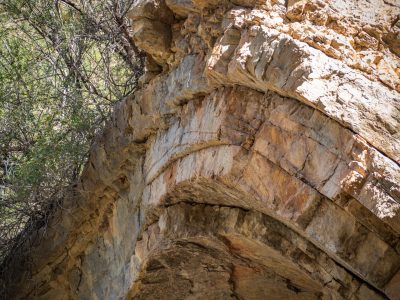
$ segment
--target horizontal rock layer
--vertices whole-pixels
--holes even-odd
[[[22,255],[29,265],[15,257],[14,281],[7,287],[13,298],[46,299],[361,299],[400,299],[400,189],[399,22],[400,4],[393,0],[324,1],[174,0],[136,0],[131,14],[133,40],[147,55],[146,72],[136,93],[118,104],[106,129],[96,140],[76,193],[66,199],[47,229],[30,238],[29,254]]]

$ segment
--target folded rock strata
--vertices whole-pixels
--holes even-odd
[[[47,227],[29,239],[29,253],[15,258],[12,272],[16,278],[7,289],[15,299],[394,299],[400,299],[400,90],[399,23],[400,3],[395,0],[310,0],[271,0],[267,1],[235,0],[136,0],[131,14],[133,41],[147,53],[146,72],[141,79],[141,88],[115,107],[112,120],[92,146],[90,158],[75,194],[68,198]]]

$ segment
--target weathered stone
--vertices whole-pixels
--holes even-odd
[[[171,31],[169,27],[165,24],[159,21],[155,20],[151,20],[144,18],[133,22],[132,29],[133,27],[133,39],[136,45],[150,54],[154,60],[161,64],[165,63],[169,58],[172,54],[170,50],[171,44]]]
[[[174,18],[172,11],[168,9],[168,8],[163,0],[136,0],[133,5],[134,5],[135,9],[133,9],[128,13],[128,17],[133,21],[134,21],[146,18],[146,19],[157,20],[163,23],[168,24],[173,24]]]
[[[255,26],[243,32],[239,45],[225,44],[223,38],[213,49],[207,64],[207,75],[221,83],[226,82],[244,85],[263,91],[273,90],[283,95],[295,98],[318,109],[330,117],[363,136],[369,142],[392,158],[399,162],[400,147],[397,136],[400,131],[399,117],[400,113],[398,104],[399,94],[376,82],[368,80],[364,75],[349,68],[337,61],[328,57],[317,50],[291,38],[274,29],[262,26]]]
[[[400,138],[398,24],[399,4],[393,0],[290,1],[204,0],[136,0],[130,16],[134,43],[148,54],[145,72],[140,89],[116,106],[111,120],[102,134],[96,138],[76,193],[67,197],[46,230],[40,229],[11,261],[15,266],[7,289],[12,299],[385,299],[400,299]]]
[[[181,17],[187,17],[189,13],[196,12],[194,13],[198,13],[200,12],[195,6],[193,2],[195,1],[191,0],[166,0],[166,5],[176,14]]]

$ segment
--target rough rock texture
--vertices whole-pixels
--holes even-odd
[[[400,299],[400,38],[399,24],[400,2],[396,0],[288,0],[212,0],[137,0],[131,14],[133,41],[147,53],[146,72],[141,79],[141,88],[115,108],[112,121],[93,145],[90,158],[78,188],[79,193],[68,198],[46,230],[31,238],[33,247],[26,261],[15,267],[18,280],[8,287],[15,299],[389,299]]]

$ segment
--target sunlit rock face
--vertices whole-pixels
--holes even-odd
[[[400,2],[393,0],[319,0],[315,1],[253,0],[137,0],[129,17],[132,23],[132,37],[137,46],[147,53],[146,71],[140,81],[140,90],[116,106],[112,120],[102,135],[96,139],[78,188],[79,194],[68,199],[31,251],[29,272],[23,263],[18,271],[19,279],[11,289],[15,298],[52,299],[400,299],[400,89],[399,26]]]

